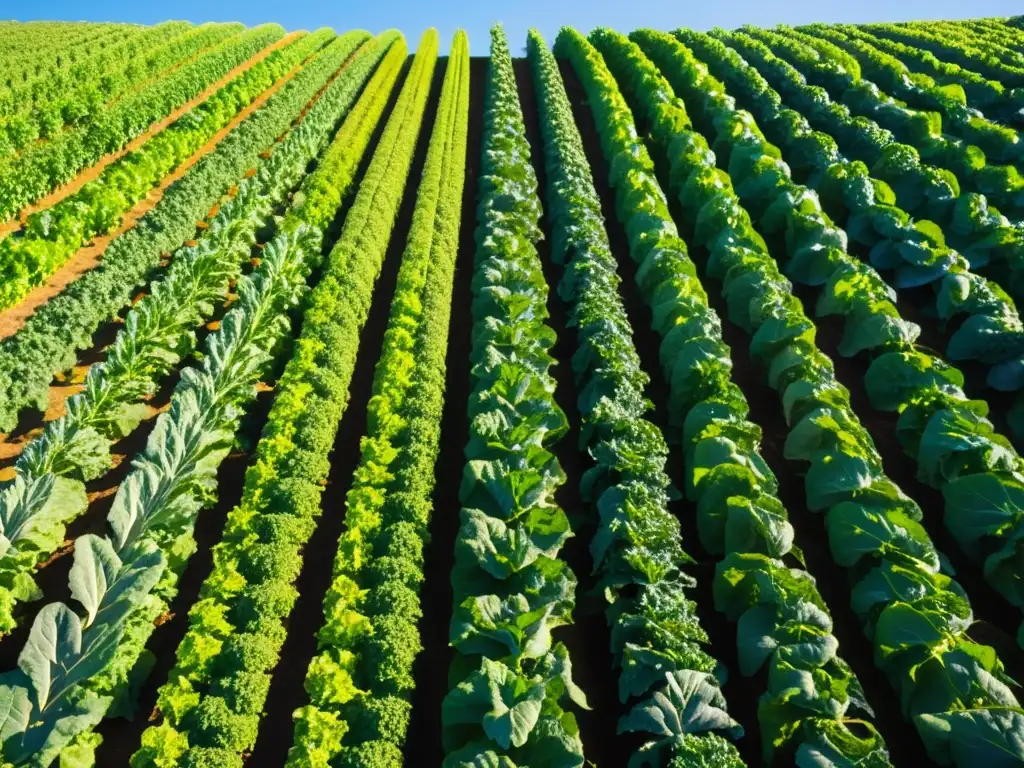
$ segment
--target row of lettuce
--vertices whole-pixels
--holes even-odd
[[[717,558],[713,594],[716,607],[737,623],[739,671],[749,677],[768,664],[768,689],[760,700],[758,710],[765,763],[772,763],[778,750],[793,753],[798,764],[821,762],[888,765],[885,742],[866,718],[873,716],[857,678],[840,655],[828,609],[803,563],[785,507],[778,497],[778,483],[759,452],[760,428],[748,420],[749,405],[731,376],[731,353],[721,336],[721,321],[713,310],[668,210],[668,202],[657,180],[654,164],[640,139],[631,113],[608,66],[626,83],[648,89],[640,99],[653,137],[672,131],[677,145],[688,140],[693,151],[700,151],[699,139],[681,134],[688,118],[680,100],[667,90],[664,102],[649,100],[659,85],[657,71],[627,38],[603,29],[592,34],[597,49],[576,32],[563,29],[555,48],[570,60],[588,95],[616,196],[617,214],[627,233],[641,292],[652,311],[656,332],[661,336],[660,363],[669,387],[669,421],[682,431],[687,496],[696,506],[700,540],[705,550]],[[674,174],[686,172],[676,165]]]
[[[777,252],[788,254],[782,272],[797,283],[822,289],[816,313],[843,316],[846,333],[837,353],[847,357],[866,350],[873,358],[863,374],[864,387],[873,408],[900,414],[895,430],[900,444],[916,465],[918,479],[944,492],[946,524],[966,553],[982,565],[989,583],[1015,607],[1024,608],[1018,550],[1020,495],[1024,464],[1006,437],[998,433],[987,418],[988,406],[964,394],[964,373],[915,344],[915,331],[863,337],[873,320],[906,326],[890,302],[896,296],[871,269],[834,247],[836,230],[822,218],[815,233],[798,242],[794,232],[812,229],[797,220],[799,213],[790,213],[790,221],[784,223],[785,245],[776,226]],[[769,219],[783,204],[809,194],[791,181],[781,156],[811,164],[825,181],[819,186],[823,208],[844,209],[839,200],[856,201],[865,177],[847,171],[850,165],[833,153],[821,152],[817,161],[807,147],[828,147],[827,136],[812,131],[799,117],[782,109],[778,95],[736,53],[707,35],[686,31],[678,34],[702,60],[681,58],[674,72],[679,83],[697,78],[701,66],[733,83],[743,105],[750,105],[758,115],[758,123],[739,110],[728,110],[750,129],[740,138],[729,139],[729,127],[703,119],[724,154],[740,148],[744,155],[726,154],[729,171],[744,203],[759,215],[762,233],[773,233]],[[861,232],[863,219],[885,215],[887,206],[869,201],[867,205],[846,212],[845,231],[850,238]],[[955,292],[949,285],[961,280],[969,297],[984,279],[973,280],[971,273],[947,273],[937,294],[940,299]],[[782,140],[781,152],[759,133],[761,123]],[[855,332],[865,341],[861,344],[849,344]],[[961,324],[960,335],[980,313]],[[776,168],[774,178],[765,169]]]
[[[10,21],[0,22],[0,29],[3,33],[0,45],[0,62],[3,66],[3,75],[0,81],[0,87],[6,89],[30,80],[43,73],[58,71],[95,54],[99,50],[116,43],[139,29],[138,25],[124,23],[56,22],[23,23]]]
[[[586,699],[573,681],[566,646],[552,637],[552,630],[571,622],[577,580],[559,552],[572,534],[568,516],[553,497],[567,477],[550,448],[567,430],[567,418],[555,402],[551,350],[556,338],[546,321],[548,290],[537,250],[541,209],[509,51],[502,28],[492,30],[484,109],[484,131],[477,194],[476,254],[473,269],[471,392],[468,404],[469,434],[459,496],[462,506],[452,574],[453,602],[449,638],[457,653],[448,673],[451,689],[441,704],[446,768],[480,765],[583,765],[583,747],[573,714],[562,708],[569,699],[586,708]]]
[[[282,147],[259,165],[258,175],[241,181],[204,230],[197,244],[178,248],[165,278],[153,284],[151,292],[130,310],[104,361],[90,368],[83,392],[69,398],[64,416],[47,423],[40,435],[27,443],[15,464],[15,476],[0,495],[0,522],[5,549],[0,556],[0,630],[6,633],[15,628],[18,603],[40,598],[33,579],[34,566],[52,556],[64,541],[66,525],[86,509],[85,482],[99,478],[112,469],[112,445],[136,429],[148,411],[146,401],[196,345],[196,330],[209,320],[248,261],[257,230],[267,227],[278,204],[302,177],[311,150],[325,143],[356,81],[347,91],[337,88],[327,91]],[[268,130],[253,139],[261,141],[261,153],[287,127],[312,85],[324,85],[315,78],[331,74],[370,36],[364,32],[351,32],[333,41],[304,78],[310,85],[290,90],[288,99],[275,101],[277,134]],[[248,133],[249,123],[237,135]]]
[[[138,25],[130,24],[53,22],[47,23],[21,24],[14,22],[5,22],[2,29],[4,43],[0,55],[0,65],[4,68],[0,83],[0,100],[6,105],[0,109],[0,114],[6,115],[20,108],[19,102],[6,96],[17,92],[26,85],[37,83],[45,88],[45,81],[64,78],[69,70],[76,65],[88,67],[88,61],[103,56],[105,52],[138,38],[146,28]],[[182,22],[166,22],[163,26]]]
[[[0,158],[0,220],[6,221],[30,204],[52,192],[109,153],[119,151],[152,125],[200,94],[235,68],[284,36],[284,30],[278,25],[264,25],[230,36],[217,44],[203,49],[163,76],[144,80],[139,88],[130,90],[105,108],[97,110],[91,119],[80,122],[54,134],[49,140],[32,144],[19,153]]]
[[[180,576],[196,546],[193,531],[198,513],[217,501],[217,470],[234,445],[242,419],[257,396],[257,383],[271,376],[277,360],[289,346],[293,315],[301,303],[308,277],[320,262],[323,231],[296,214],[286,217],[271,240],[260,247],[256,268],[236,281],[230,309],[206,340],[200,361],[182,369],[167,410],[158,416],[144,448],[116,493],[107,518],[107,536],[83,535],[75,543],[68,588],[80,610],[59,602],[38,611],[14,671],[3,674],[3,693],[12,704],[5,716],[4,760],[12,764],[89,764],[100,738],[93,728],[103,717],[131,715],[139,690],[154,662],[145,644],[175,596]],[[310,61],[254,115],[242,123],[231,136],[253,143],[255,174],[235,173],[238,189],[194,248],[178,257],[193,260],[221,243],[223,260],[234,260],[252,244],[255,226],[270,224],[271,215],[303,178],[309,163],[330,141],[341,116],[348,111],[381,58],[399,35],[389,32],[372,41],[364,31],[339,36]],[[77,456],[103,446],[94,408],[70,410],[66,420],[93,413],[93,424],[71,424],[71,434],[88,433],[77,449],[62,452],[63,462],[39,478],[55,486],[55,468],[74,476],[84,468],[73,466]],[[140,354],[129,368],[140,374],[171,338],[151,335],[140,341]],[[127,379],[115,366],[109,393],[145,390],[154,386],[155,378]],[[250,647],[240,642],[235,662],[248,669]],[[225,141],[213,154],[227,160],[235,142]],[[300,209],[313,195],[295,195],[291,210]],[[109,417],[133,403],[129,400],[111,404]],[[214,707],[208,718],[219,723],[229,716]],[[178,343],[187,348],[193,331],[184,328]],[[50,439],[36,457],[49,455],[45,446],[63,447]],[[203,309],[193,308],[192,321],[202,322]],[[87,461],[95,469],[105,462],[94,455]],[[240,701],[248,692],[238,687],[232,691]],[[131,334],[137,325],[129,321],[123,333]],[[323,175],[334,171],[334,164],[324,164]],[[156,284],[150,296],[165,295]],[[170,274],[160,283],[182,279]],[[115,348],[134,352],[130,343]],[[179,326],[165,327],[169,336]]]
[[[412,666],[420,650],[421,589],[424,581],[424,551],[430,519],[445,393],[447,344],[464,183],[469,111],[469,50],[467,34],[457,30],[446,63],[435,116],[379,357],[375,366],[359,460],[344,498],[345,518],[332,566],[332,579],[323,601],[324,620],[317,633],[318,651],[307,666],[305,688],[311,702],[295,712],[295,728],[287,766],[323,765],[327,759],[348,766],[400,765],[411,712],[411,696],[415,686]],[[424,103],[431,88],[437,50],[436,32],[416,56],[424,58],[415,83],[417,103]]]
[[[852,604],[876,650],[876,661],[898,690],[903,711],[912,718],[933,758],[945,763],[970,761],[969,742],[976,733],[985,733],[994,758],[1012,745],[1012,735],[1024,721],[1001,663],[991,649],[982,652],[966,633],[973,617],[963,589],[940,571],[938,554],[920,521],[921,511],[886,475],[874,444],[853,413],[847,391],[836,381],[831,362],[815,344],[815,331],[753,222],[773,245],[771,253],[787,255],[787,263],[820,249],[823,235],[831,248],[830,270],[820,276],[824,294],[817,307],[846,315],[845,305],[858,306],[860,293],[873,290],[876,313],[891,318],[874,327],[896,329],[895,342],[906,324],[898,322],[891,294],[873,271],[843,254],[841,235],[822,212],[815,196],[799,189],[749,114],[739,112],[724,86],[677,38],[642,30],[632,35],[634,47],[608,33],[594,33],[599,46],[608,52],[622,83],[668,165],[668,177],[681,206],[681,223],[693,244],[707,254],[703,274],[721,284],[731,322],[752,335],[750,354],[767,375],[768,384],[780,394],[790,431],[785,444],[786,459],[809,462],[805,483],[807,508],[824,511],[832,558],[854,575]],[[936,686],[949,664],[961,665],[968,672],[960,686]],[[856,329],[848,318],[845,342],[872,325],[872,314],[861,313]],[[679,100],[670,120],[662,104],[673,97],[675,84],[690,110],[689,116]],[[914,360],[914,350],[892,352],[898,362]],[[908,638],[907,628],[921,625],[930,629]],[[835,272],[857,290],[843,290]],[[895,378],[895,374],[878,383],[890,387]]]
[[[195,233],[195,226],[245,170],[255,164],[259,154],[284,128],[276,112],[260,110],[223,138],[212,152],[199,159],[183,176],[166,189],[160,201],[125,232],[113,239],[105,250],[99,266],[76,279],[31,315],[19,331],[0,342],[0,430],[9,431],[16,426],[20,412],[27,407],[45,410],[48,387],[55,373],[71,369],[80,350],[89,346],[98,326],[126,306],[164,256],[173,252]],[[278,37],[271,29],[242,34],[245,49],[231,54],[245,59]]]
[[[686,31],[679,34],[716,76],[726,82],[741,105],[750,110],[769,139],[775,142],[795,175],[807,179],[806,186],[818,193],[825,211],[846,231],[849,251],[860,253],[875,267],[888,276],[895,289],[906,291],[929,286],[932,299],[922,290],[913,294],[922,311],[946,324],[959,324],[957,330],[947,338],[946,353],[954,360],[973,360],[987,367],[989,385],[1006,390],[1020,389],[1024,368],[1020,357],[1024,348],[1024,329],[1012,299],[995,283],[980,275],[985,265],[1001,264],[999,283],[1012,286],[1019,282],[1023,241],[1017,228],[994,214],[979,194],[966,194],[947,200],[945,210],[934,200],[923,210],[921,185],[914,186],[912,177],[894,178],[891,171],[886,176],[898,183],[895,189],[862,162],[844,159],[857,137],[870,130],[836,132],[837,138],[813,129],[810,121],[784,105],[783,96],[733,49],[706,35]],[[828,253],[800,265],[802,280],[820,279],[828,270]],[[971,262],[947,244],[944,230],[953,231],[951,237],[973,249]],[[982,258],[978,257],[987,242],[997,244]],[[926,213],[940,214],[935,222],[923,217]],[[757,42],[748,39],[746,45],[757,48]],[[848,111],[842,118],[837,118],[852,122]],[[902,201],[913,208],[900,208]]]

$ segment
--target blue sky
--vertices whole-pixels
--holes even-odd
[[[363,28],[376,31],[395,26],[406,34],[412,48],[425,27],[438,26],[444,51],[457,26],[468,30],[473,55],[487,55],[488,27],[496,21],[504,22],[515,55],[525,44],[526,29],[534,25],[551,41],[560,26],[568,23],[586,32],[599,24],[625,31],[644,26],[666,29],[682,26],[704,29],[714,26],[732,28],[745,23],[766,26],[782,23],[892,21],[914,19],[1004,16],[1022,12],[1020,0],[794,0],[785,3],[768,0],[700,0],[688,3],[651,0],[513,0],[501,3],[472,0],[433,2],[418,0],[241,0],[175,0],[157,3],[149,0],[0,0],[0,17],[28,19],[104,20],[153,23],[171,18],[194,21],[239,21],[251,25],[274,20],[290,30],[328,25],[336,29]]]

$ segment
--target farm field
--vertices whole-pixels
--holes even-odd
[[[1018,18],[713,30],[573,29],[511,41],[499,24],[475,57],[466,33],[342,30],[288,31],[276,24],[0,22],[0,767],[375,768],[646,768],[1024,766],[1024,372],[1024,28]]]

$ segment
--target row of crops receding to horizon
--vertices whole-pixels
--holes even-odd
[[[1024,300],[1024,16],[982,20],[663,30],[572,29],[512,41],[495,25],[486,56],[472,56],[467,34],[286,30],[275,24],[0,22],[0,767],[585,768],[1024,766],[1024,330],[1016,303]]]

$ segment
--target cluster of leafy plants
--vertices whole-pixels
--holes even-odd
[[[912,47],[929,51],[941,59],[952,61],[964,68],[1001,83],[1010,91],[1008,95],[1016,100],[1024,96],[1024,63],[1018,64],[1008,63],[999,55],[1003,51],[993,51],[984,37],[973,35],[965,22],[951,27],[917,23],[907,24],[876,23],[863,25],[865,30],[880,37],[902,42]]]
[[[138,31],[137,25],[121,23],[49,22],[37,22],[30,26],[18,22],[2,22],[3,41],[0,45],[0,84],[6,88],[12,88],[52,72],[57,73],[96,54],[100,50],[120,42]]]
[[[621,703],[630,707],[617,726],[620,732],[637,732],[648,739],[630,759],[630,767],[703,763],[730,766],[744,765],[735,747],[718,732],[738,738],[743,729],[728,715],[720,685],[726,671],[703,647],[709,642],[686,591],[696,583],[682,568],[691,560],[681,546],[679,524],[667,507],[674,490],[665,471],[668,450],[662,431],[644,416],[653,407],[643,394],[648,381],[633,343],[631,327],[618,288],[620,283],[591,173],[557,63],[538,32],[530,30],[527,51],[538,100],[547,182],[548,221],[552,234],[552,260],[565,269],[557,292],[571,306],[570,323],[577,328],[578,346],[571,363],[577,383],[581,441],[594,463],[581,480],[581,494],[595,514],[597,529],[590,544],[599,593],[603,595]],[[644,259],[657,243],[646,241],[637,245],[636,257]],[[562,37],[560,55],[568,44]]]
[[[997,80],[991,79],[946,57],[940,58],[926,48],[908,44],[874,34],[863,27],[847,24],[841,24],[834,27],[854,39],[866,42],[881,52],[896,57],[914,73],[928,76],[939,87],[956,86],[965,94],[967,106],[976,108],[1002,122],[1019,123],[1022,117],[1021,110],[1024,106],[1024,91],[1009,89]],[[820,25],[809,25],[804,31],[817,30]]]
[[[555,382],[550,372],[555,332],[546,324],[548,290],[535,244],[543,236],[539,227],[541,207],[505,32],[497,26],[492,31],[484,111],[484,138],[478,186],[476,253],[473,277],[472,392],[468,405],[470,432],[460,494],[460,526],[455,543],[450,641],[457,651],[449,676],[451,688],[442,705],[444,768],[468,768],[479,765],[541,765],[566,768],[583,768],[583,748],[574,716],[562,707],[569,700],[586,709],[586,697],[572,680],[568,649],[552,637],[552,630],[571,622],[577,579],[559,553],[572,533],[569,518],[553,497],[566,476],[549,447],[567,432],[567,419],[554,400]]]
[[[254,174],[246,177],[233,190],[194,245],[179,248],[164,279],[153,282],[151,292],[128,312],[123,328],[107,351],[105,360],[89,369],[84,391],[69,398],[65,415],[47,424],[41,435],[27,444],[15,465],[16,476],[0,494],[0,529],[4,550],[0,555],[0,631],[7,632],[16,625],[14,610],[18,602],[39,598],[31,573],[36,564],[52,555],[64,540],[65,524],[83,511],[85,504],[84,482],[100,477],[110,469],[112,444],[134,430],[148,410],[144,400],[158,389],[162,380],[195,348],[195,329],[211,316],[246,263],[258,232],[270,224],[274,209],[303,178],[309,161],[327,144],[340,115],[346,113],[383,51],[375,46],[345,70],[302,117],[302,121],[270,149],[269,157],[261,158]]]
[[[289,311],[299,303],[311,268],[319,256],[321,234],[307,227],[279,235],[263,249],[259,267],[237,283],[238,300],[206,341],[201,365],[183,369],[167,410],[158,417],[143,452],[133,460],[132,470],[119,486],[107,518],[109,532],[104,538],[90,533],[77,538],[69,581],[70,596],[85,610],[80,613],[65,603],[51,603],[38,612],[14,670],[0,675],[0,696],[9,703],[0,722],[5,738],[1,748],[5,764],[47,766],[57,760],[92,764],[91,752],[101,741],[92,728],[105,716],[132,714],[138,689],[156,660],[144,648],[157,619],[169,610],[181,574],[197,545],[192,534],[198,513],[217,498],[217,469],[229,452],[247,407],[256,399],[258,381],[265,376],[291,330]]]
[[[148,79],[194,56],[203,50],[245,29],[240,23],[204,25],[197,28],[186,22],[165,22],[128,37],[116,45],[106,46],[97,53],[67,68],[55,68],[26,82],[4,90],[0,95],[0,156],[19,151],[38,138],[51,139],[67,125],[89,120],[100,110],[134,88],[143,86]]]
[[[914,345],[913,340],[896,336],[865,347],[874,357],[863,380],[873,407],[900,413],[896,431],[903,449],[916,461],[919,479],[946,494],[945,522],[958,542],[975,559],[984,563],[985,578],[1015,606],[1024,608],[1020,541],[1024,530],[1020,502],[1024,464],[1007,438],[998,433],[987,418],[988,404],[966,397],[963,374],[940,358]],[[859,287],[869,279],[877,283],[877,276],[850,267],[851,258],[834,245],[835,239],[827,226],[815,229],[795,213],[779,215],[779,209],[805,196],[788,179],[788,168],[758,132],[758,125],[746,116],[747,133],[734,138],[728,132],[737,111],[731,102],[705,98],[707,69],[699,70],[690,58],[688,75],[679,67],[681,89],[699,106],[721,165],[727,165],[742,201],[757,215],[763,232],[786,242],[775,253],[787,252],[783,273],[798,283],[822,286],[818,310],[845,316],[848,338],[854,323],[867,328],[879,299]],[[1001,381],[1014,375],[1005,369],[1018,359],[992,369],[990,377]],[[972,315],[957,332],[976,331],[983,315]],[[948,296],[954,291],[947,284],[938,294]],[[679,36],[689,41],[699,36],[680,32]],[[717,49],[714,41],[699,50]],[[847,230],[857,230],[853,221],[847,222]],[[726,67],[734,76],[740,67]]]
[[[846,233],[851,248],[855,244],[865,251],[873,266],[892,275],[892,285],[899,290],[931,285],[935,301],[922,309],[944,323],[956,320],[961,324],[949,341],[948,354],[955,359],[975,359],[991,365],[988,378],[991,385],[1004,391],[1024,387],[1024,327],[1013,302],[999,286],[972,271],[967,259],[946,245],[943,230],[935,222],[915,218],[900,207],[893,191],[883,180],[872,177],[864,163],[847,161],[840,153],[838,144],[826,134],[813,130],[807,120],[797,113],[783,108],[781,98],[755,69],[722,42],[704,34],[680,30],[677,35],[730,90],[740,106],[750,109],[768,139],[775,142],[788,166],[807,179],[807,187],[819,193],[822,207]],[[788,276],[803,283],[827,280],[835,262],[845,257],[830,252],[792,269]],[[765,144],[765,154],[774,155],[774,148]]]
[[[816,347],[814,327],[745,210],[729,175],[716,166],[716,156],[700,132],[686,131],[657,139],[666,148],[672,189],[682,206],[683,226],[693,244],[706,249],[705,275],[721,282],[731,322],[751,335],[751,357],[765,372],[769,386],[779,393],[789,429],[783,452],[787,459],[809,463],[804,479],[807,508],[824,513],[832,559],[851,572],[852,605],[875,649],[875,661],[896,688],[904,714],[912,719],[931,757],[941,763],[966,765],[980,758],[1003,760],[1006,753],[1019,755],[1022,746],[1015,736],[1024,725],[1024,717],[1002,664],[992,648],[973,641],[968,633],[973,620],[970,602],[959,584],[941,570],[939,554],[923,526],[921,509],[887,476],[873,441],[852,410],[848,392],[837,382],[831,361]],[[698,115],[727,115],[736,110],[724,87],[671,35],[641,29],[630,36],[664,73],[677,79],[695,123]],[[667,80],[662,80],[661,93],[673,94]],[[728,152],[730,144],[716,141],[716,147]],[[796,231],[791,242],[801,244]]]
[[[832,102],[824,88],[808,85],[804,77],[790,64],[777,56],[762,42],[741,32],[727,33],[716,31],[714,35],[744,56],[780,95],[783,104],[800,112],[811,125],[834,139],[840,151],[867,166],[870,175],[888,184],[900,206],[913,216],[939,223],[946,242],[968,259],[974,271],[983,270],[1015,298],[1020,299],[1024,294],[1024,237],[1014,225],[991,206],[984,195],[962,191],[956,177],[948,171],[922,162],[917,150],[910,145],[896,142],[891,133],[865,116],[854,117],[847,106]]]
[[[20,154],[0,158],[0,220],[7,220],[23,208],[51,192],[109,153],[118,151],[156,122],[198,95],[233,69],[285,35],[283,28],[274,24],[259,26],[232,37],[171,73],[126,96],[107,109],[100,110],[94,119],[58,133],[50,140],[27,147]]]
[[[690,121],[681,100],[666,93],[660,73],[634,42],[611,30],[599,29],[589,35],[594,47],[577,33],[562,30],[572,63],[587,92],[608,166],[615,169],[610,181],[616,193],[617,211],[634,252],[643,241],[657,244],[638,265],[639,287],[655,318],[655,329],[661,337],[660,364],[670,388],[670,423],[682,428],[687,497],[696,505],[699,535],[705,550],[719,558],[714,585],[715,606],[736,623],[740,671],[749,677],[768,664],[768,688],[758,707],[765,762],[771,764],[780,750],[794,754],[797,765],[830,763],[889,766],[884,739],[860,714],[873,715],[852,669],[840,656],[828,609],[803,563],[786,510],[777,494],[778,482],[759,452],[761,429],[747,418],[750,406],[732,377],[730,351],[722,338],[720,317],[709,307],[707,297],[673,221],[653,163],[615,78],[629,85],[643,123],[651,123],[650,135],[681,143]]]
[[[1024,157],[1024,146],[1015,129],[989,120],[979,110],[968,107],[966,91],[958,85],[939,86],[931,76],[912,72],[903,62],[866,41],[849,35],[843,31],[818,24],[812,29],[794,30],[795,34],[825,40],[852,56],[859,66],[862,79],[866,77],[914,109],[937,113],[942,117],[942,129],[982,150],[986,157],[1001,163],[1018,164]]]
[[[824,284],[827,298],[818,303],[818,315],[837,314],[847,316],[840,354],[852,356],[860,352],[913,345],[921,329],[901,319],[895,305],[896,293],[869,265],[851,257],[846,250],[849,236],[826,215],[821,199],[805,186],[795,182],[779,148],[769,143],[752,116],[729,102],[720,108],[695,113],[705,132],[715,137],[714,145],[740,194],[774,244],[789,257],[785,273],[792,279],[808,284]],[[989,366],[989,383],[1010,390],[1024,386],[1021,354],[1024,350],[1024,327],[1011,299],[997,286],[969,271],[963,258],[945,246],[941,229],[930,221],[912,221],[907,213],[895,207],[892,191],[854,167],[859,176],[835,167],[821,185],[825,199],[847,216],[847,230],[863,244],[871,244],[870,260],[894,271],[898,285],[906,287],[935,281],[935,313],[945,319],[965,314],[969,316],[947,340],[947,354],[954,359],[973,359]],[[693,84],[706,74],[707,67],[686,48],[686,61],[679,61],[669,77],[679,88],[689,88],[688,97],[703,101],[705,92]],[[817,148],[828,138],[818,133],[809,143]],[[679,39],[690,42],[696,35],[680,29]]]
[[[411,708],[410,695],[415,685],[412,665],[421,647],[418,624],[422,616],[423,552],[430,517],[445,383],[445,362],[465,170],[469,107],[469,50],[467,34],[460,30],[454,35],[411,223],[367,409],[367,431],[361,440],[361,458],[346,496],[345,526],[338,543],[331,582],[324,599],[324,622],[317,633],[318,651],[308,666],[304,684],[311,703],[299,709],[287,765],[297,767],[327,764],[373,768],[400,765]],[[409,75],[410,93],[419,105],[431,87],[438,42],[436,30],[422,43]]]
[[[271,147],[328,81],[341,63],[332,51],[324,51],[305,66],[257,110],[236,126],[210,153],[205,155],[165,192],[161,200],[129,230],[111,241],[99,266],[79,277],[32,315],[18,332],[0,342],[0,430],[9,431],[16,426],[19,412],[26,407],[46,410],[48,386],[54,374],[74,366],[78,351],[91,345],[92,337],[101,324],[129,304],[135,292],[152,278],[164,255],[172,253],[196,233],[196,222],[203,220],[216,202],[251,168],[259,165],[260,154]]]
[[[178,764],[241,766],[243,753],[252,748],[285,635],[285,625],[297,596],[293,583],[303,563],[302,549],[313,532],[329,467],[328,457],[345,407],[361,331],[387,238],[361,262],[363,252],[352,250],[366,219],[355,219],[328,256],[322,276],[307,298],[302,330],[276,387],[273,404],[246,478],[241,503],[229,513],[222,540],[213,548],[214,568],[201,587],[199,600],[190,609],[188,630],[178,647],[176,662],[158,695],[158,722],[143,733],[141,746],[131,759],[132,768]],[[406,58],[406,43],[400,34],[392,30],[377,37],[370,52],[350,63],[350,71],[381,62],[330,146],[302,187],[336,200],[336,210],[350,193],[358,166]],[[324,232],[331,220],[315,198],[298,193],[279,228],[286,232],[304,225]],[[364,217],[379,190],[382,161],[374,159],[351,211]],[[383,136],[380,157],[389,158],[393,131]],[[397,200],[381,215],[394,217]]]
[[[64,264],[73,255],[97,236],[115,230],[126,213],[169,173],[187,160],[240,112],[293,68],[335,38],[332,30],[322,29],[291,42],[251,67],[173,124],[105,169],[100,177],[55,205],[31,216],[21,231],[0,241],[0,268],[7,277],[0,289],[0,307],[12,306]],[[352,32],[333,45],[348,54],[366,39],[367,32]]]
[[[1015,165],[989,162],[981,148],[944,132],[942,117],[939,113],[915,109],[891,97],[875,84],[861,76],[857,60],[829,42],[791,30],[778,31],[744,27],[744,32],[768,45],[777,55],[793,64],[807,79],[810,84],[824,88],[830,95],[848,106],[853,114],[871,118],[901,141],[913,146],[924,160],[952,173],[965,190],[984,194],[989,201],[1012,218],[1024,216],[1024,179]]]

